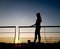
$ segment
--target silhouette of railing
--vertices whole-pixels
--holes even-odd
[[[43,35],[46,37],[46,33],[60,33],[60,31],[58,32],[59,31],[55,32],[46,32],[46,28],[60,28],[60,26],[41,26],[41,28],[44,28],[44,32],[40,32],[45,34]],[[18,35],[18,39],[19,41],[20,33],[21,33],[20,30],[22,28],[35,28],[35,26],[31,27],[33,26],[20,26],[18,27],[19,29]],[[21,32],[24,33],[32,33],[30,31],[28,32]],[[44,39],[46,40],[46,38]],[[59,38],[60,38],[60,37],[59,36]],[[47,42],[48,41],[46,41],[46,42]]]
[[[23,28],[35,28],[35,26],[31,27],[32,26],[18,26],[18,41],[20,37],[20,32],[21,34],[20,29]],[[60,26],[42,26],[40,27],[44,29],[44,31],[45,36],[47,35],[45,33],[50,33],[52,32],[46,32],[46,28],[60,28]],[[14,28],[15,33],[14,42],[15,44],[16,36],[16,26],[0,26],[0,28]],[[55,32],[52,33],[57,33],[58,32]],[[59,32],[60,34],[60,32],[59,30],[58,34]],[[31,31],[27,32],[28,33]]]
[[[14,36],[14,43],[15,43],[15,38],[16,38],[16,26],[0,26],[0,28],[14,28],[14,33],[15,33],[15,36]],[[8,32],[2,32],[2,33],[8,33]],[[11,33],[9,32],[9,33]],[[4,31],[4,30],[3,31]],[[7,30],[8,31],[8,30]],[[1,32],[0,32],[1,33]]]

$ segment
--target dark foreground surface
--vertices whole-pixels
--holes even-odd
[[[43,43],[22,43],[18,44],[20,43],[16,44],[6,43],[2,43],[1,41],[0,45],[0,49],[49,49],[47,48],[53,49],[51,48],[56,49],[60,49],[60,42],[58,43],[45,43],[47,44]]]

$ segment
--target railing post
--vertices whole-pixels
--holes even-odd
[[[44,31],[45,41],[45,45],[46,43],[46,31],[44,26]]]
[[[18,27],[18,40],[19,42],[20,32],[20,27]]]
[[[16,36],[16,28],[15,26],[15,31],[14,42],[15,44]]]
[[[16,26],[16,27],[15,31],[16,29],[15,34],[15,43],[18,43],[18,26]]]

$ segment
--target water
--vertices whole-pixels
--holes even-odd
[[[46,43],[52,43],[60,41],[60,37],[46,37],[48,38],[42,37],[41,40],[41,42]],[[14,43],[14,37],[7,37],[3,38],[0,38],[0,42],[10,43]],[[31,40],[32,43],[34,40],[34,38],[29,38],[31,37],[27,38],[29,37],[20,37],[19,40],[18,44],[19,43],[23,43],[21,42],[25,43],[26,41],[26,44],[28,40]],[[37,41],[38,41],[38,40],[37,39]]]

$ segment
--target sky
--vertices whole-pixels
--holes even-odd
[[[39,12],[41,13],[42,20],[42,24],[40,25],[45,26],[51,26],[55,25],[56,26],[60,25],[60,21],[59,23],[60,19],[60,1],[58,0],[0,0],[0,26],[10,26],[8,25],[12,26],[10,25],[21,26],[28,26],[26,25],[30,26],[36,22],[36,13]]]
[[[0,0],[0,26],[30,26],[33,25],[36,22],[36,13],[40,12],[41,13],[42,23],[41,23],[42,26],[60,26],[60,0]],[[10,34],[9,32],[8,34],[0,33],[0,38],[2,35],[3,37],[7,37],[8,36],[11,37],[11,36],[14,36],[14,34],[13,33]],[[56,34],[49,34],[49,35],[47,34],[47,36],[49,36],[50,37],[49,35],[51,35],[51,38],[53,35],[54,37],[59,36],[60,37],[60,34],[56,33]],[[33,34],[30,34],[28,35],[28,34],[21,34],[21,36],[26,37],[26,36],[32,35],[33,36]],[[57,30],[55,27],[54,29],[51,29],[52,31],[56,31],[57,32],[57,31],[60,31],[59,27]],[[4,32],[4,31],[7,31],[6,29],[0,29],[0,32],[3,31]],[[18,29],[16,28],[17,31],[16,33],[18,32]],[[48,32],[50,29],[48,29]],[[8,31],[11,31],[11,30],[8,30]],[[15,30],[13,29],[12,31]],[[56,29],[56,30],[54,30],[54,29]],[[43,34],[42,36],[44,36]],[[5,30],[3,31],[3,30]],[[6,35],[8,35],[6,36]],[[18,35],[18,34],[17,34]],[[4,35],[5,35],[5,36]]]

